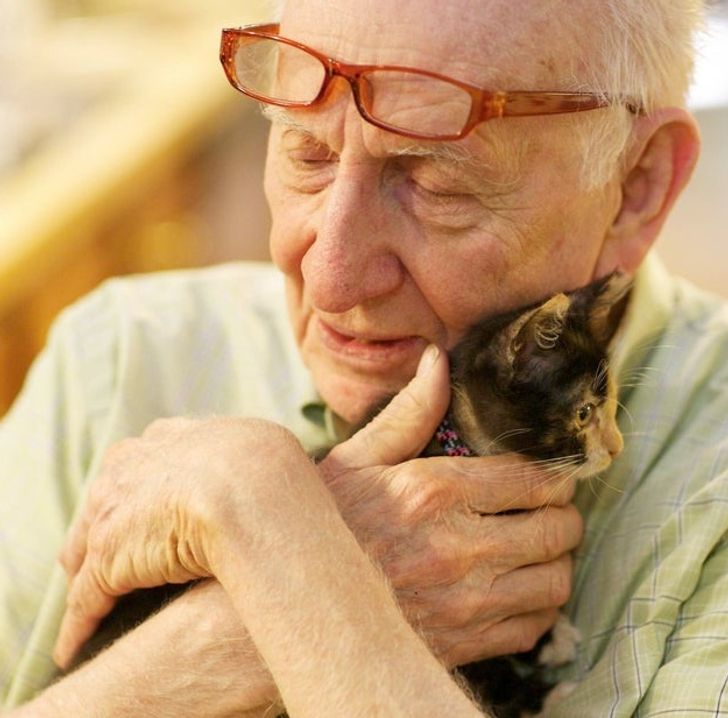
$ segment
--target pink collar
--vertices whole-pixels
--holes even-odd
[[[476,455],[462,440],[447,415],[446,415],[437,429],[435,435],[435,437],[442,447],[443,451],[446,456],[474,456]]]

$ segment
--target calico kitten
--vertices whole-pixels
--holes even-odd
[[[518,452],[536,460],[571,461],[575,466],[574,477],[584,478],[604,470],[623,446],[616,422],[616,387],[608,369],[607,347],[620,318],[629,284],[621,275],[615,274],[568,294],[558,294],[543,303],[495,317],[475,325],[450,353],[452,396],[448,419],[464,444],[475,454],[483,456],[509,452]],[[430,442],[428,452],[441,453],[436,442]]]
[[[489,455],[516,451],[537,461],[555,477],[584,479],[605,470],[624,445],[616,421],[617,398],[615,382],[609,371],[607,349],[625,307],[629,283],[622,275],[615,274],[568,294],[559,294],[542,303],[487,320],[474,326],[450,353],[452,396],[448,415],[424,453],[428,455]],[[578,635],[564,617],[528,656],[491,659],[463,666],[457,672],[465,678],[477,700],[499,718],[516,718],[537,713],[551,687],[541,680],[534,664],[558,665],[573,659]]]
[[[629,285],[626,279],[616,274],[567,294],[558,294],[544,302],[491,318],[472,327],[450,354],[452,397],[447,417],[423,455],[491,455],[506,452],[517,452],[549,465],[563,477],[585,478],[604,470],[622,447],[622,439],[616,424],[616,388],[608,368],[607,347],[622,314]],[[521,659],[507,657],[477,662],[459,669],[478,700],[499,718],[515,718],[540,710],[544,695],[551,689],[535,675],[525,677]],[[141,622],[187,587],[171,585],[138,591],[123,597],[79,655],[76,665],[84,661]],[[571,639],[567,622],[557,624],[562,639]]]

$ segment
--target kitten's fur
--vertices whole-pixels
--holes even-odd
[[[580,465],[573,475],[583,478],[604,470],[623,445],[614,420],[616,409],[616,388],[608,369],[607,347],[621,315],[622,301],[629,284],[619,274],[611,276],[568,294],[558,294],[545,302],[487,320],[473,327],[450,354],[452,393],[450,416],[465,443],[478,455],[517,452],[541,461],[570,458]]]
[[[466,444],[479,456],[515,451],[539,461],[553,462],[554,472],[566,477],[585,478],[605,469],[622,447],[622,439],[615,422],[616,388],[608,370],[607,347],[621,316],[629,283],[620,275],[611,276],[568,294],[559,294],[544,302],[486,320],[473,327],[450,354],[452,394],[450,420]],[[514,668],[514,659],[508,657],[478,662],[458,669],[479,701],[501,718],[516,718],[540,709],[544,694],[550,689],[536,677],[523,678]],[[185,587],[167,586],[135,592],[123,598],[83,649],[75,665],[88,659],[177,595]],[[443,453],[434,439],[425,451],[425,456]]]

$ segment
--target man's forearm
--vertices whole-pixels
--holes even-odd
[[[483,716],[403,617],[380,571],[370,562],[342,520],[331,497],[311,464],[299,462],[288,472],[278,473],[255,485],[262,489],[239,503],[229,530],[219,531],[224,540],[215,571],[269,667],[291,712],[301,716],[342,715],[393,716]]]
[[[176,696],[163,698],[157,690],[149,690],[149,685],[132,685],[125,683],[122,677],[110,684],[100,682],[94,673],[78,671],[53,685],[31,702],[3,714],[4,718],[97,718],[108,718],[137,715],[147,718],[191,718],[203,715],[213,715],[201,707],[198,700],[187,702],[180,696],[189,689],[180,680],[180,691]],[[226,712],[217,714],[221,718],[233,715],[237,718],[271,718],[278,713],[271,710],[270,701],[263,705],[241,712]],[[221,690],[229,689],[229,686],[221,686]]]
[[[186,593],[98,656],[52,685],[32,702],[8,714],[8,718],[111,718],[117,716],[142,715],[146,718],[196,718],[201,715],[217,718],[254,718],[274,716],[277,691],[246,631],[240,626],[220,586],[211,582]]]

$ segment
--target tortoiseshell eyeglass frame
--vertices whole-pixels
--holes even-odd
[[[235,89],[260,102],[291,108],[310,108],[323,102],[333,79],[340,76],[349,82],[358,111],[364,119],[375,126],[408,138],[429,140],[448,141],[462,139],[479,124],[495,118],[566,114],[597,109],[620,104],[633,114],[642,114],[642,108],[630,98],[614,97],[602,93],[547,91],[492,91],[437,73],[408,66],[352,64],[332,58],[300,42],[278,35],[279,24],[269,23],[222,30],[220,58],[228,80]],[[454,85],[471,95],[471,106],[469,115],[459,133],[443,135],[422,134],[389,124],[372,115],[367,103],[369,94],[362,90],[361,79],[376,71],[391,71],[431,78]],[[240,45],[256,38],[270,39],[303,50],[320,62],[326,72],[317,96],[308,102],[285,101],[259,94],[244,87],[238,81],[235,65],[235,56]]]

